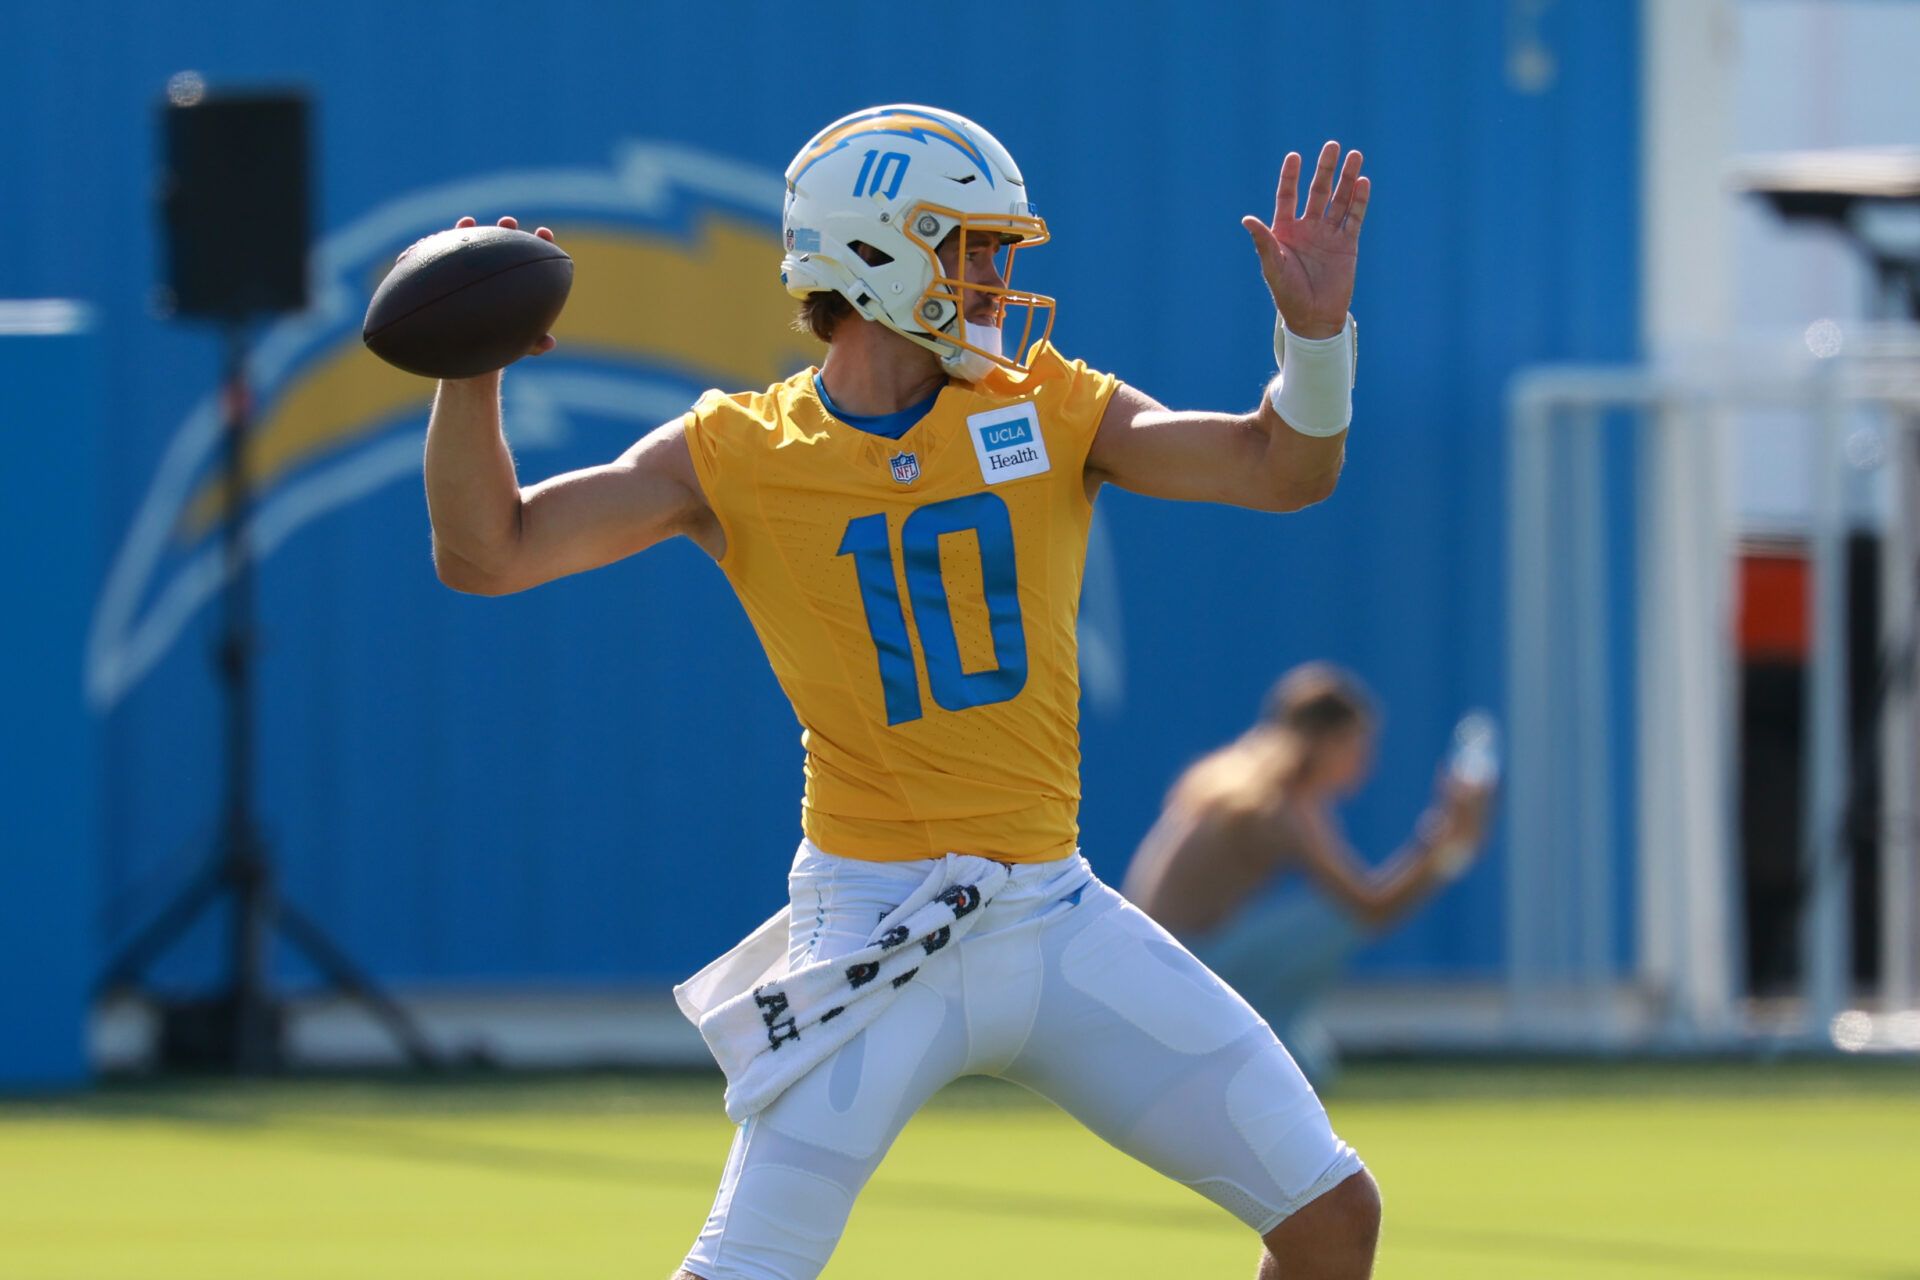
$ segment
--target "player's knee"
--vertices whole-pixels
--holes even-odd
[[[1277,1260],[1296,1254],[1370,1259],[1375,1252],[1381,1223],[1382,1201],[1378,1185],[1370,1173],[1362,1168],[1299,1209],[1264,1237],[1267,1247]]]
[[[1383,1204],[1379,1186],[1369,1171],[1363,1169],[1336,1186],[1328,1195],[1339,1198],[1334,1206],[1343,1234],[1356,1241],[1362,1241],[1370,1252],[1378,1239],[1382,1216]]]
[[[1339,1183],[1307,1208],[1320,1210],[1315,1216],[1318,1233],[1329,1241],[1371,1254],[1377,1242],[1382,1218],[1382,1197],[1377,1183],[1369,1171],[1363,1169]]]

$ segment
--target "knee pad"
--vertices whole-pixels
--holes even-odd
[[[1229,1119],[1289,1201],[1283,1207],[1290,1213],[1365,1167],[1356,1153],[1333,1132],[1324,1108],[1283,1048],[1276,1044],[1244,1062],[1227,1087],[1227,1108]]]
[[[1220,1050],[1244,1036],[1258,1019],[1242,999],[1133,907],[1121,907],[1086,927],[1068,943],[1059,960],[1062,978],[1083,995],[1091,997],[1167,1048],[1186,1055],[1206,1055]]]
[[[732,1191],[724,1233],[715,1238],[704,1234],[684,1263],[686,1269],[709,1280],[812,1280],[823,1270],[840,1237],[853,1205],[853,1193],[835,1182],[803,1170],[776,1165],[762,1165],[744,1171]]]

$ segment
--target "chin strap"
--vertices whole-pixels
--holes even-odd
[[[981,353],[955,345],[952,351],[942,356],[941,365],[949,375],[968,382],[978,382],[996,367],[995,362]],[[969,321],[964,321],[964,333],[969,343],[995,355],[1002,354],[1002,330],[995,326],[979,325]]]

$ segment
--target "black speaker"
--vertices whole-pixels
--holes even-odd
[[[309,220],[308,103],[299,93],[202,95],[188,105],[163,105],[164,171],[160,190],[171,310],[181,316],[229,319],[303,309],[307,303]]]

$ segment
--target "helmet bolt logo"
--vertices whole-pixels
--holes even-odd
[[[793,234],[779,268],[788,275],[783,291],[798,297],[826,291],[843,296],[856,314],[937,355],[943,371],[963,382],[976,382],[994,367],[1025,371],[1029,355],[1052,328],[1054,299],[1021,291],[1031,332],[1014,352],[1000,352],[998,314],[1007,295],[1005,253],[1048,239],[1046,225],[1033,211],[1006,149],[971,120],[940,110],[906,103],[865,108],[830,123],[810,139],[788,165],[780,228]],[[966,337],[965,323],[976,309],[985,309],[993,331],[977,345]],[[948,238],[975,251],[958,263]],[[994,268],[979,260],[991,248]]]

